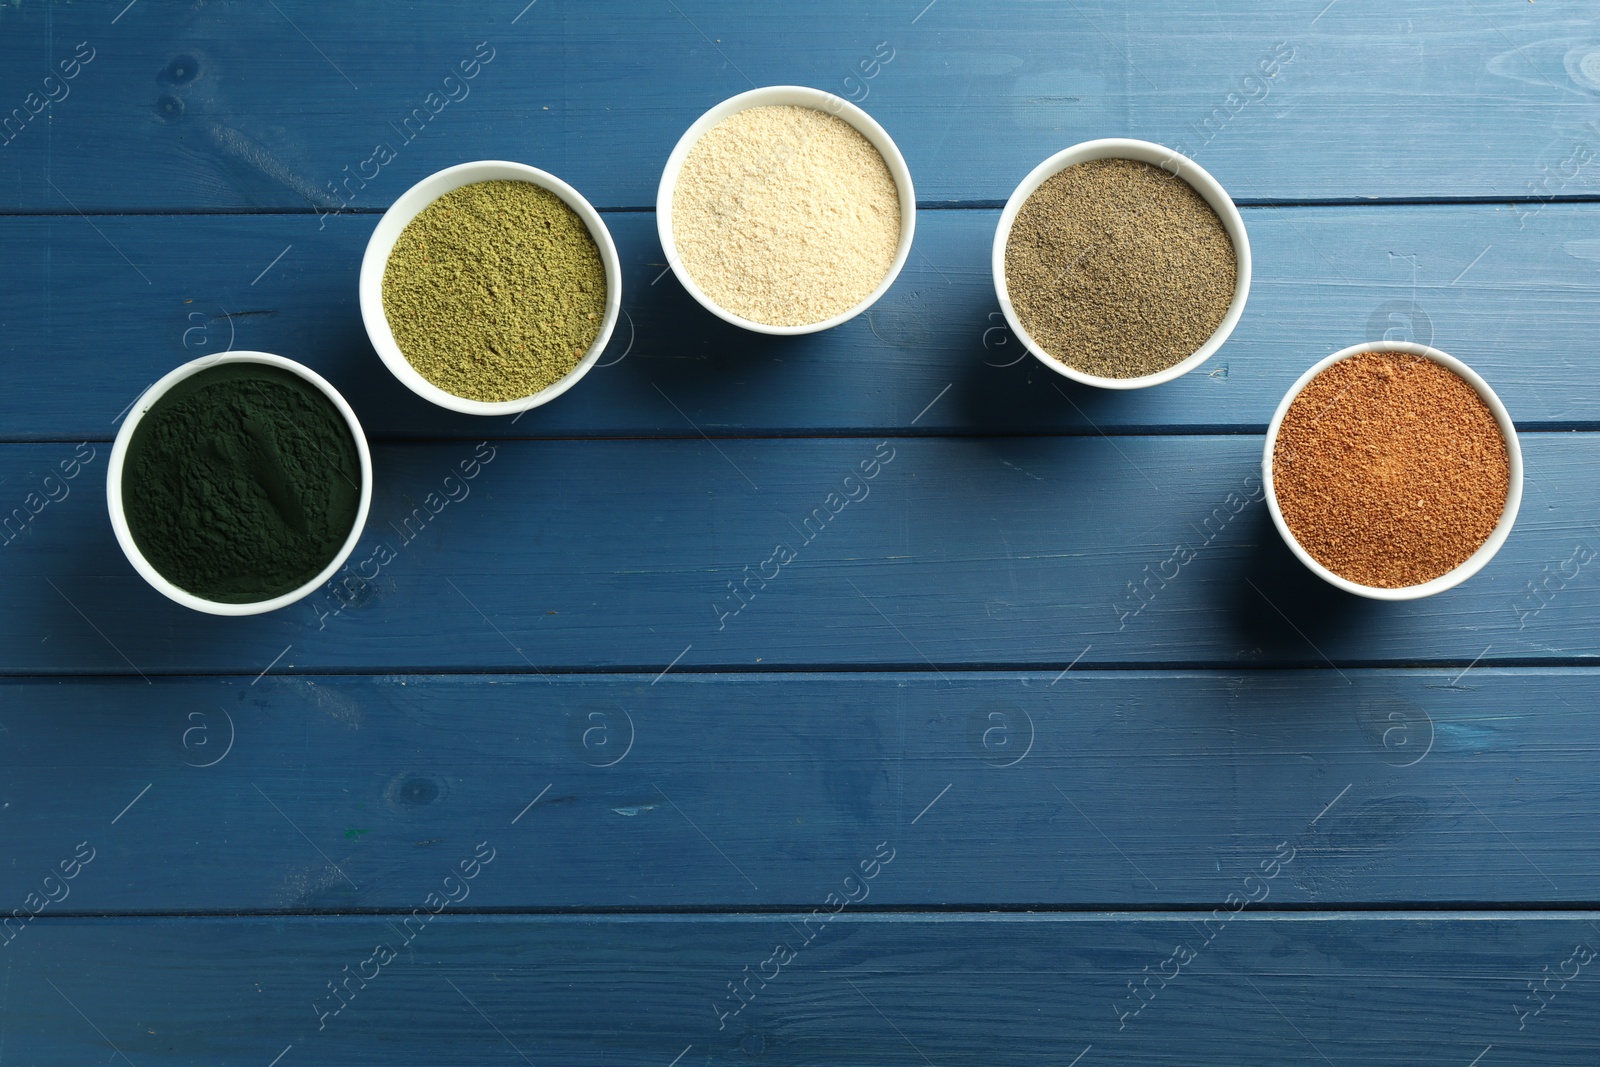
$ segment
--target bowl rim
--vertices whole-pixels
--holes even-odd
[[[612,237],[601,215],[576,189],[556,176],[531,165],[505,160],[478,160],[456,164],[428,175],[403,192],[379,218],[363,252],[358,284],[360,311],[369,340],[390,372],[413,393],[438,406],[465,414],[488,416],[518,414],[547,403],[569,390],[595,366],[609,341],[621,312],[622,276],[620,260]],[[585,223],[600,252],[607,288],[605,309],[596,338],[578,364],[562,378],[529,396],[503,401],[483,401],[455,395],[424,378],[398,348],[383,308],[382,282],[393,247],[406,226],[439,197],[464,186],[490,180],[521,180],[544,188],[560,197]]]
[[[1520,508],[1524,479],[1520,445],[1513,420],[1500,398],[1482,377],[1463,361],[1439,349],[1411,342],[1377,341],[1351,345],[1319,360],[1301,374],[1279,402],[1266,432],[1262,464],[1263,490],[1274,525],[1291,552],[1318,577],[1345,592],[1375,600],[1404,601],[1436,595],[1462,583],[1486,566],[1508,539]],[[1399,353],[1422,357],[1446,367],[1471,386],[1490,409],[1506,443],[1509,477],[1506,502],[1494,530],[1472,555],[1443,575],[1416,585],[1395,588],[1364,585],[1338,575],[1311,556],[1289,529],[1277,500],[1273,478],[1273,458],[1277,436],[1288,410],[1310,382],[1332,365],[1367,352]]]
[[[780,336],[804,335],[830,329],[860,315],[876,303],[895,282],[909,256],[915,232],[916,198],[910,169],[894,140],[872,116],[854,103],[824,90],[795,85],[775,85],[749,89],[712,106],[689,126],[669,154],[657,189],[656,206],[657,234],[669,266],[681,284],[697,302],[719,318],[749,331]],[[742,317],[720,306],[700,288],[683,264],[673,236],[672,206],[678,178],[689,152],[708,130],[732,115],[756,106],[798,105],[819,110],[847,121],[880,153],[895,183],[900,203],[901,230],[894,260],[876,288],[859,302],[844,311],[815,323],[787,327],[763,323]]]
[[[997,225],[992,252],[993,281],[1005,321],[1027,350],[1050,369],[1071,380],[1099,388],[1121,390],[1146,388],[1175,380],[1203,364],[1225,343],[1240,319],[1247,303],[1252,277],[1252,262],[1249,241],[1243,218],[1230,195],[1217,179],[1192,159],[1166,146],[1136,138],[1098,138],[1074,144],[1046,158],[1025,176],[1008,198]],[[1133,378],[1108,378],[1073,368],[1045,351],[1022,326],[1007,290],[1005,278],[1005,252],[1014,220],[1028,198],[1050,177],[1078,163],[1107,158],[1126,158],[1159,165],[1172,176],[1184,179],[1216,212],[1233,244],[1236,255],[1236,286],[1225,317],[1204,344],[1184,359],[1163,370]]]
[[[132,404],[116,435],[107,466],[107,504],[113,531],[124,554],[141,577],[168,599],[197,611],[220,616],[246,616],[270,612],[299,601],[330,580],[347,561],[362,537],[370,509],[373,484],[370,450],[360,423],[350,405],[328,381],[306,366],[281,356],[260,351],[233,351],[204,356],[174,368],[148,387]],[[134,540],[123,509],[122,478],[126,454],[136,428],[146,414],[178,383],[212,367],[230,363],[256,363],[281,368],[309,382],[325,395],[344,418],[357,448],[362,484],[358,510],[349,533],[339,551],[317,576],[291,591],[261,602],[227,603],[206,599],[184,590],[162,575],[143,555]]]

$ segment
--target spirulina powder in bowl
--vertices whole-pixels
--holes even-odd
[[[360,456],[348,422],[330,400],[310,382],[279,367],[236,361],[208,368],[180,381],[159,398],[134,429],[124,460],[121,488],[125,519],[139,552],[165,579],[195,596],[220,603],[256,603],[289,593],[315,578],[338,555],[356,520],[362,495]]]
[[[1077,163],[1048,178],[1029,196],[1014,219],[1005,250],[1005,286],[1019,322],[1042,351],[1070,367],[1101,378],[1140,378],[1166,369],[1194,354],[1220,326],[1233,299],[1237,278],[1236,249],[1216,212],[1190,184],[1160,168],[1130,159],[1110,158]]]
[[[529,397],[565,377],[580,363],[600,332],[608,293],[599,246],[583,221],[557,194],[527,181],[495,180],[470,184],[444,194],[421,211],[402,231],[388,258],[381,288],[385,316],[401,353],[426,380],[455,396],[481,401],[510,401]]]

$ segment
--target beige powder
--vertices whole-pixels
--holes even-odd
[[[681,261],[698,286],[720,307],[747,319],[769,325],[792,326],[813,324],[844,312],[869,295],[883,280],[893,263],[902,230],[898,191],[880,152],[848,122],[810,107],[784,105],[750,108],[730,116],[705,133],[689,152],[678,177],[672,205],[674,242]]]

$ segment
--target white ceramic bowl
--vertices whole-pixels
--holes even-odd
[[[751,331],[775,335],[798,335],[823,331],[850,320],[871,307],[892,285],[910,254],[915,228],[916,200],[909,168],[894,141],[876,121],[857,105],[825,91],[799,86],[771,86],[750,90],[727,99],[707,111],[687,129],[668,157],[658,189],[656,215],[660,241],[668,262],[683,287],[701,304],[721,319]],[[744,318],[721,307],[698,286],[681,260],[673,234],[673,200],[679,173],[691,149],[707,131],[733,114],[756,106],[799,105],[839,117],[860,132],[880,153],[895,183],[900,201],[901,230],[895,258],[879,285],[859,303],[839,314],[815,323],[792,326],[771,325]]]
[[[1135,139],[1107,138],[1078,143],[1051,156],[1031,171],[1011,194],[998,223],[992,254],[994,283],[1002,312],[1010,329],[1045,366],[1074,381],[1107,389],[1138,389],[1169,382],[1197,368],[1221,347],[1237,324],[1244,310],[1251,282],[1251,254],[1242,216],[1226,191],[1207,171],[1185,156],[1155,143]],[[1236,249],[1237,277],[1233,298],[1221,323],[1206,342],[1192,354],[1172,366],[1152,374],[1130,378],[1103,377],[1075,369],[1045,352],[1021,325],[1006,287],[1005,252],[1012,226],[1025,201],[1049,178],[1072,165],[1105,158],[1123,158],[1154,164],[1187,181],[1215,211]]]
[[[108,464],[107,496],[110,519],[119,545],[137,572],[156,590],[180,605],[213,615],[242,616],[268,612],[292,604],[324,585],[344,564],[360,540],[368,515],[372,492],[372,467],[367,441],[354,412],[340,394],[320,375],[296,362],[277,355],[260,352],[238,351],[203,357],[177,367],[150,386],[130,408],[115,439]],[[145,558],[134,541],[123,510],[122,481],[126,454],[135,429],[145,415],[173,386],[199,372],[226,363],[257,363],[283,369],[309,382],[328,398],[346,421],[358,453],[361,478],[361,493],[354,524],[339,551],[317,576],[300,587],[268,600],[250,603],[224,603],[201,598],[171,583]]]
[[[1427,597],[1452,588],[1480,571],[1494,556],[1509,536],[1520,506],[1523,487],[1523,464],[1514,423],[1500,399],[1483,379],[1465,363],[1437,349],[1409,342],[1369,342],[1342,349],[1313,364],[1290,388],[1277,407],[1267,431],[1263,461],[1263,487],[1273,523],[1292,553],[1311,571],[1336,588],[1371,599],[1398,601]],[[1395,588],[1368,586],[1337,575],[1311,556],[1299,543],[1284,520],[1275,491],[1273,477],[1273,459],[1276,440],[1287,411],[1306,386],[1319,374],[1333,364],[1364,352],[1396,352],[1429,359],[1454,372],[1475,390],[1491,411],[1506,443],[1509,467],[1509,481],[1506,501],[1499,521],[1487,540],[1469,558],[1445,574],[1422,584]]]
[[[362,317],[372,344],[389,370],[414,393],[441,407],[468,414],[491,415],[515,414],[547,403],[570,389],[596,364],[610,337],[621,310],[622,280],[620,262],[612,237],[598,212],[574,188],[545,171],[520,163],[504,161],[477,161],[456,165],[432,174],[405,191],[381,217],[366,247],[359,276],[359,294]],[[389,256],[402,231],[419,213],[439,197],[462,186],[493,180],[523,180],[551,191],[563,200],[585,223],[599,250],[606,277],[606,303],[598,334],[580,362],[564,377],[528,397],[494,402],[470,399],[448,392],[424,378],[404,356],[394,338],[383,309],[382,283]]]

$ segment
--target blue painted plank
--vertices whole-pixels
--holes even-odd
[[[337,919],[63,920],[48,923],[7,949],[6,1054],[24,1062],[251,1065],[346,1064],[679,1064],[993,1064],[999,1049],[1008,1064],[1141,1063],[1413,1066],[1417,1063],[1571,1065],[1593,1062],[1600,1019],[1595,997],[1596,912],[1256,915],[1247,906],[1226,921],[1203,912],[1069,916],[875,916],[844,912],[802,934],[808,914],[615,918],[464,918],[445,913],[412,927],[409,945],[398,914]],[[540,849],[538,839],[485,831],[498,855],[476,881],[502,878],[499,856]],[[452,867],[443,858],[417,879],[418,905]],[[748,977],[747,1004],[736,1016],[729,986]],[[897,856],[877,877],[888,881],[914,843],[896,841]]]
[[[1139,435],[1260,429],[1283,387],[1319,354],[1388,331],[1431,338],[1483,370],[1530,430],[1600,426],[1588,377],[1594,207],[1541,202],[1600,195],[1600,51],[1585,4],[1416,4],[1406,15],[1342,4],[1222,16],[1212,3],[977,6],[509,4],[501,8],[157,5],[0,5],[0,219],[7,397],[0,446],[0,505],[26,532],[0,537],[0,674],[0,721],[0,813],[10,818],[0,889],[37,920],[0,925],[0,1053],[28,1062],[120,1057],[131,1062],[719,1062],[767,1054],[791,1063],[1049,1061],[1588,1063],[1600,1018],[1573,945],[1600,945],[1594,912],[1304,912],[1332,906],[1593,903],[1591,667],[1599,640],[1592,582],[1594,436],[1530,435],[1524,523],[1497,563],[1460,591],[1417,605],[1358,604],[1321,588],[1291,561],[1248,496],[1259,438]],[[754,78],[836,87],[879,40],[896,54],[860,89],[906,151],[929,211],[911,270],[874,314],[826,337],[782,345],[721,330],[663,279],[647,210],[613,214],[629,270],[630,350],[557,408],[486,427],[443,417],[404,396],[371,359],[350,294],[371,216],[420,175],[465,158],[502,155],[549,166],[609,208],[648,206],[664,154],[693,116]],[[377,575],[270,618],[218,622],[171,608],[132,576],[109,539],[99,494],[108,436],[124,403],[176,361],[223,347],[223,332],[327,368],[380,437],[423,439],[379,447],[375,519],[358,555]],[[1206,376],[1134,398],[1058,392],[1029,361],[1003,369],[984,261],[996,203],[1043,154],[1084,137],[1124,132],[1182,145],[1248,202],[1478,198],[1478,205],[1250,210],[1260,276],[1250,315]],[[725,989],[892,846],[871,890],[737,1014]],[[824,512],[882,436],[914,434],[1080,436],[895,440],[868,498]],[[79,40],[94,50],[55,105],[11,123]],[[392,934],[398,954],[347,1008],[326,994]],[[414,113],[451,67],[494,48],[463,100]],[[470,872],[472,893],[410,945],[405,918]],[[987,916],[898,909],[1197,907],[1191,912]],[[334,188],[393,129],[398,157],[343,198]],[[1178,957],[1174,944],[1199,950],[1147,1005],[1125,986]],[[380,915],[85,918],[83,913],[381,911]],[[105,212],[300,212],[243,218],[109,217]],[[733,593],[792,533],[798,558]],[[592,916],[566,910],[681,908],[744,913]],[[1135,591],[1183,543],[1197,561]],[[1271,889],[1230,923],[1212,902]],[[1243,80],[1274,53],[1276,78]]]
[[[22,109],[0,152],[0,201],[21,210],[261,208],[380,207],[424,174],[470,158],[516,158],[558,171],[601,206],[647,206],[671,145],[705,108],[754,84],[807,83],[858,97],[900,142],[925,200],[1002,200],[1034,164],[1057,149],[1088,137],[1133,135],[1186,147],[1242,198],[1470,196],[1502,199],[1600,193],[1599,76],[1591,6],[1584,0],[1484,4],[1469,10],[1447,0],[1411,3],[1403,16],[1357,4],[1260,4],[1227,13],[1208,2],[1016,4],[999,17],[986,5],[830,2],[795,5],[571,3],[411,4],[402,18],[377,5],[134,5],[110,3],[7,7],[0,39],[0,116]],[[70,81],[57,81],[80,42],[93,57]]]
[[[364,677],[37,681],[0,683],[0,778],[8,861],[0,873],[1,916],[22,902],[81,840],[97,857],[45,914],[337,911],[409,908],[427,875],[488,835],[520,841],[460,905],[464,910],[803,906],[825,898],[839,876],[886,838],[902,849],[891,876],[873,882],[867,907],[1217,906],[1280,840],[1299,850],[1291,873],[1271,888],[1270,907],[1590,901],[1600,872],[1600,855],[1588,841],[1600,804],[1591,770],[1600,752],[1600,728],[1590,711],[1595,672],[1569,669],[1440,671],[1284,672],[1194,673],[1083,671],[1067,673],[886,674],[595,676]]]
[[[927,670],[946,667],[1099,665],[1224,667],[1594,662],[1600,640],[1592,480],[1600,439],[1590,434],[1526,434],[1523,443],[1529,479],[1519,528],[1486,570],[1448,594],[1398,605],[1358,600],[1322,584],[1289,555],[1258,502],[1261,440],[1254,436],[1089,438],[585,441],[392,445],[375,449],[376,493],[368,528],[334,587],[272,615],[219,621],[172,605],[142,583],[116,548],[98,491],[105,446],[72,484],[42,480],[76,448],[60,444],[0,446],[0,478],[11,508],[42,509],[0,554],[0,673],[166,673],[322,671],[619,669],[637,671],[866,666]],[[39,495],[51,484],[72,494],[57,505]]]
[[[1262,431],[1282,393],[1316,359],[1347,344],[1387,338],[1430,341],[1471,363],[1494,385],[1524,428],[1600,427],[1600,390],[1588,372],[1600,265],[1600,206],[1553,206],[1525,220],[1504,206],[1414,206],[1245,210],[1256,262],[1255,288],[1237,332],[1207,366],[1174,384],[1126,395],[1072,386],[1025,354],[1002,326],[988,266],[997,211],[924,211],[915,253],[901,279],[875,309],[839,329],[804,338],[760,337],[725,325],[695,304],[666,270],[650,213],[609,215],[625,265],[625,318],[603,363],[571,393],[514,421],[450,415],[404,391],[382,367],[365,338],[355,300],[355,280],[372,218],[333,218],[322,232],[306,217],[0,218],[3,243],[19,250],[0,265],[0,286],[13,297],[0,312],[0,354],[12,370],[0,406],[0,438],[109,440],[118,414],[149,383],[180,362],[229,347],[274,351],[307,362],[339,385],[375,436],[674,436],[806,433],[1093,433],[1205,428]]]

